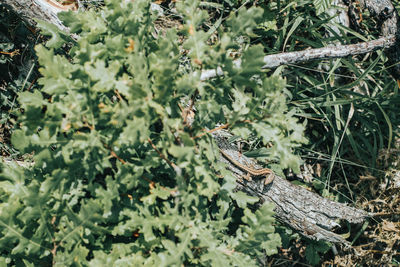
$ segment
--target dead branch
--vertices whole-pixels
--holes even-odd
[[[350,243],[332,231],[335,228],[340,228],[340,224],[337,223],[338,220],[345,221],[349,223],[360,223],[373,214],[353,207],[324,198],[302,187],[291,184],[290,182],[276,175],[273,182],[265,187],[263,181],[254,179],[251,181],[241,178],[246,174],[221,155],[220,161],[226,163],[229,169],[238,179],[238,189],[246,192],[251,195],[259,197],[262,203],[265,201],[273,202],[276,206],[275,210],[277,219],[286,224],[300,233],[304,236],[313,240],[322,240],[334,243],[340,243],[348,245]],[[235,161],[237,161],[244,165],[262,168],[256,162],[239,153],[235,147],[226,141],[227,132],[217,131],[212,134],[221,150],[229,150],[231,155],[235,157]],[[231,153],[236,150],[235,154]]]
[[[326,59],[338,58],[347,56],[352,55],[364,54],[370,52],[375,51],[382,48],[387,48],[393,46],[395,43],[395,36],[391,35],[389,36],[380,38],[372,41],[359,43],[358,44],[344,45],[327,46],[322,48],[305,50],[301,51],[283,53],[279,54],[264,56],[264,64],[263,68],[274,68],[282,65],[306,62],[317,59],[319,60]]]
[[[29,24],[34,26],[36,23],[35,19],[40,19],[52,24],[56,25],[59,29],[63,31],[68,32],[68,30],[62,23],[57,16],[58,12],[65,11],[72,9],[72,7],[65,7],[61,5],[56,2],[48,0],[0,0],[0,4],[8,7],[12,9],[18,16]]]
[[[313,60],[317,60],[337,58],[353,55],[363,54],[375,51],[382,48],[386,49],[394,46],[396,42],[396,38],[393,34],[373,41],[358,43],[359,44],[329,46],[316,49],[311,49],[299,51],[268,55],[262,59],[265,64],[262,68],[264,69],[269,68],[275,68],[282,65],[301,63],[307,62]],[[201,74],[201,80],[205,80],[213,78],[217,76],[223,76],[223,71],[221,67],[216,70],[204,70]],[[235,65],[240,66],[241,62],[240,60],[234,60]]]

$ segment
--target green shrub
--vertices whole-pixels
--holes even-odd
[[[44,33],[53,34],[47,46],[37,45],[36,50],[41,66],[40,91],[19,93],[19,101],[23,110],[19,116],[19,128],[12,136],[13,145],[23,153],[33,153],[34,166],[29,169],[3,165],[0,184],[1,199],[0,210],[0,253],[2,262],[33,264],[53,263],[58,265],[127,266],[170,266],[174,265],[243,266],[256,266],[258,256],[275,254],[281,238],[274,231],[273,204],[265,204],[254,213],[248,207],[259,199],[234,191],[235,179],[218,160],[219,155],[216,143],[210,135],[194,138],[220,123],[229,123],[231,132],[244,138],[257,137],[261,143],[268,146],[269,159],[279,160],[281,168],[298,169],[298,159],[292,152],[292,148],[304,142],[303,127],[294,117],[296,110],[288,110],[284,79],[275,76],[269,77],[261,71],[263,51],[262,46],[251,46],[248,41],[237,43],[238,38],[248,40],[256,24],[264,22],[263,10],[258,8],[243,9],[229,17],[218,30],[219,41],[212,46],[208,44],[209,35],[201,27],[208,13],[198,8],[198,1],[178,5],[178,11],[183,15],[183,28],[167,30],[164,36],[154,38],[153,25],[156,15],[151,13],[149,1],[131,1],[109,0],[99,13],[91,11],[82,14],[66,13],[60,14],[63,20],[78,37],[68,55],[56,54],[68,38],[43,22]],[[185,106],[189,99],[195,101],[196,113],[192,127],[184,127],[180,105]],[[200,81],[200,70],[221,67],[225,76],[208,81]],[[235,66],[228,53],[242,48],[242,67]],[[190,64],[183,67],[183,52],[190,60]]]

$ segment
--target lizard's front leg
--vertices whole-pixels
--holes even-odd
[[[243,178],[248,181],[252,181],[252,178],[250,173],[245,174],[247,175],[242,175]]]

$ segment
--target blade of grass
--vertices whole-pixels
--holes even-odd
[[[344,126],[344,130],[341,136],[339,141],[337,143],[337,136],[335,133],[335,140],[334,147],[332,155],[332,160],[330,164],[329,169],[327,180],[327,185],[326,189],[327,189],[329,193],[329,184],[331,176],[337,155],[342,142],[345,135],[346,129],[348,128],[350,121],[354,114],[354,106],[352,103],[347,117],[346,123]],[[341,119],[340,121],[336,123],[342,123]],[[340,117],[340,112],[339,114],[339,119]],[[338,126],[338,130],[340,130],[339,128]]]
[[[301,17],[297,17],[293,23],[293,24],[288,33],[286,37],[282,48],[282,52],[286,51],[285,50],[286,45],[288,41],[288,40],[293,33],[301,23],[304,19]]]
[[[391,146],[393,135],[393,129],[392,124],[388,116],[384,110],[382,109],[381,105],[377,102],[375,102],[378,107],[382,113],[387,124],[389,129],[389,134],[388,145],[388,149],[389,151]]]

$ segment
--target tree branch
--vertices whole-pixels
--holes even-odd
[[[353,55],[363,54],[385,48],[389,48],[395,45],[396,41],[396,37],[393,35],[388,35],[390,36],[380,38],[376,40],[348,45],[341,45],[329,46],[321,48],[290,52],[268,55],[263,58],[264,64],[263,69],[270,68],[275,68],[282,65],[301,63],[313,60],[317,60],[337,58]],[[204,70],[201,74],[201,80],[205,80],[213,78],[217,76],[222,76],[223,72],[222,68],[217,68],[217,70]],[[240,65],[242,61],[238,60],[234,60],[235,65]]]
[[[0,0],[0,4],[8,7],[12,9],[18,16],[29,24],[35,26],[36,22],[35,19],[40,19],[52,24],[56,25],[59,29],[63,31],[68,32],[68,30],[62,23],[57,16],[58,13],[62,11],[67,11],[73,9],[72,5],[66,7],[49,0]]]
[[[277,218],[306,237],[313,240],[322,240],[334,243],[340,243],[349,245],[350,243],[337,234],[332,231],[335,228],[340,228],[340,224],[335,221],[340,220],[350,223],[361,223],[368,217],[374,215],[363,210],[358,209],[322,197],[302,187],[291,184],[290,182],[276,175],[273,182],[264,188],[264,181],[255,179],[249,181],[242,178],[246,174],[230,162],[225,157],[221,156],[220,161],[226,163],[229,169],[238,179],[238,189],[244,191],[253,196],[258,196],[261,200],[261,204],[265,201],[273,202],[276,206],[275,210]],[[221,150],[237,151],[229,154],[235,158],[235,160],[245,165],[257,168],[263,168],[254,161],[239,153],[235,147],[227,142],[226,138],[227,134],[222,131],[215,131],[212,134]]]

